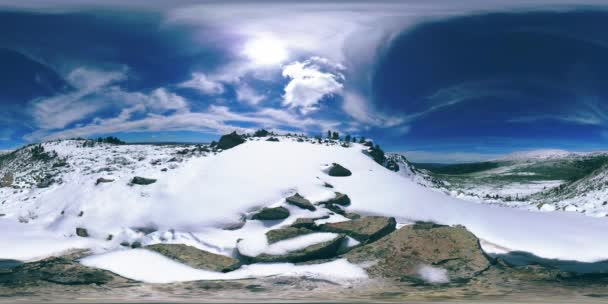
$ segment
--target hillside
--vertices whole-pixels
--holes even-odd
[[[249,256],[252,270],[230,274],[229,278],[254,277],[278,272],[315,273],[324,278],[342,279],[366,276],[360,266],[339,259],[330,268],[275,265],[264,268],[256,263],[277,255],[286,255],[286,261],[298,260],[289,255],[309,247],[345,240],[344,246],[356,246],[362,239],[346,239],[330,231],[319,231],[274,245],[267,242],[267,233],[309,219],[315,227],[333,223],[348,223],[359,216],[377,215],[381,218],[394,217],[396,228],[418,221],[429,221],[446,225],[463,225],[486,244],[485,250],[524,251],[546,258],[574,260],[589,262],[608,259],[608,244],[599,241],[608,227],[608,221],[571,213],[540,213],[474,203],[454,198],[424,186],[405,159],[388,158],[386,165],[393,161],[400,166],[390,171],[370,158],[364,145],[300,137],[249,137],[227,150],[218,149],[218,145],[161,146],[145,145],[118,145],[77,140],[49,142],[20,149],[3,158],[0,169],[3,175],[11,174],[13,179],[0,190],[2,201],[0,208],[0,259],[32,260],[76,248],[87,248],[96,254],[82,261],[87,265],[104,269],[135,279],[156,282],[227,278],[224,274],[214,272],[177,274],[160,278],[145,270],[145,266],[158,263],[171,272],[184,265],[167,262],[166,258],[138,248],[156,244],[186,244],[226,258]],[[349,200],[336,206],[343,193]],[[271,220],[266,219],[270,214],[281,217]]]

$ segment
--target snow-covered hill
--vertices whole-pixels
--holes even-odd
[[[265,242],[264,233],[271,229],[291,224],[298,218],[314,218],[319,222],[349,221],[346,217],[324,208],[306,210],[286,204],[286,198],[298,192],[313,203],[329,200],[338,192],[347,194],[352,202],[345,211],[368,215],[382,215],[395,217],[400,225],[422,220],[451,225],[463,225],[481,239],[507,250],[525,251],[547,258],[593,261],[608,259],[608,243],[600,241],[608,227],[607,219],[588,217],[573,213],[540,213],[467,202],[420,185],[413,177],[405,159],[401,161],[400,170],[396,172],[379,165],[363,152],[367,147],[359,144],[341,145],[335,142],[295,137],[279,137],[278,141],[269,141],[263,138],[248,138],[245,143],[228,150],[213,152],[206,146],[177,146],[86,144],[82,141],[61,141],[42,144],[42,149],[31,146],[11,154],[14,159],[5,161],[0,172],[13,174],[14,186],[0,188],[0,230],[0,259],[33,259],[73,248],[89,248],[101,256],[112,254],[112,267],[121,267],[120,261],[136,262],[142,256],[142,261],[149,262],[155,259],[135,249],[127,249],[123,244],[185,243],[217,254],[233,256],[239,239],[262,247],[255,250],[270,250]],[[290,210],[290,216],[284,220],[269,223],[251,219],[251,215],[263,208],[282,206]],[[351,176],[337,177],[326,173],[336,162],[352,172]],[[359,275],[355,265],[342,265],[336,269]],[[35,153],[49,153],[41,160],[31,160]],[[239,224],[244,217],[249,219],[242,228]],[[98,260],[90,266],[104,264]],[[40,185],[40,175],[46,182]]]

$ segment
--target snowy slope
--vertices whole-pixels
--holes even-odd
[[[244,228],[233,230],[221,229],[262,207],[282,205],[286,197],[297,192],[314,202],[328,199],[337,191],[348,194],[352,203],[347,209],[358,213],[394,216],[401,223],[423,220],[453,225],[462,224],[483,240],[511,250],[527,251],[542,257],[591,261],[608,259],[608,243],[602,241],[608,228],[608,220],[567,213],[538,213],[466,202],[424,187],[407,177],[380,166],[362,152],[365,147],[355,144],[350,147],[303,142],[281,137],[281,142],[267,142],[262,139],[254,140],[217,154],[202,152],[180,157],[180,161],[169,162],[181,148],[150,146],[105,146],[82,149],[69,142],[48,143],[47,150],[54,150],[69,163],[70,170],[60,174],[62,182],[43,189],[31,188],[21,191],[3,188],[1,194],[5,204],[0,205],[0,226],[3,232],[0,236],[0,258],[29,259],[76,247],[91,248],[100,253],[121,251],[120,242],[126,241],[187,243],[216,253],[231,255],[236,245],[236,240],[262,234],[273,227],[290,224],[298,217],[318,217],[323,210],[313,212],[291,207],[292,217],[270,227],[258,221],[248,221]],[[331,177],[324,172],[331,163],[339,163],[353,172],[350,177]],[[155,178],[158,182],[145,186],[128,184],[133,176]],[[74,234],[77,227],[87,228],[91,237],[82,239]],[[113,178],[113,182],[96,185],[95,180],[100,177]],[[147,229],[157,231],[146,235],[140,231]],[[128,161],[116,163],[114,159],[123,157]],[[174,168],[164,172],[160,169],[170,165]],[[324,182],[332,184],[334,189],[324,187]],[[18,220],[27,215],[27,223]],[[335,217],[331,221],[348,219]],[[113,240],[105,240],[112,233]],[[32,248],[24,250],[26,244]]]

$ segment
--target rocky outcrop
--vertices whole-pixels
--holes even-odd
[[[420,269],[425,265],[446,270],[450,281],[466,280],[484,271],[490,266],[490,262],[481,249],[477,238],[462,226],[449,227],[430,224],[419,224],[406,226],[373,243],[354,249],[345,255],[348,260],[354,263],[368,262],[373,261],[374,265],[366,269],[371,275],[390,278],[413,279],[420,279]]]
[[[342,222],[322,224],[319,230],[328,232],[341,233],[345,234],[353,238],[362,243],[366,243],[375,241],[392,232],[396,229],[396,222],[394,218],[378,216],[366,216],[354,220]]]
[[[315,232],[306,228],[298,228],[291,226],[293,227],[288,227],[277,229],[271,230],[265,233],[269,244],[272,244],[284,240],[311,233]]]
[[[131,180],[131,184],[136,185],[149,185],[154,183],[158,180],[155,179],[147,178],[136,176]]]
[[[279,139],[275,137],[271,137],[269,138],[265,141],[274,142],[279,142]]]
[[[279,220],[287,218],[290,215],[289,210],[283,207],[277,207],[273,208],[264,208],[259,212],[254,215],[253,215],[252,219],[257,220]]]
[[[296,206],[300,208],[312,211],[316,211],[316,208],[311,202],[300,195],[300,194],[297,193],[292,196],[287,198],[286,197],[286,202],[289,204]]]
[[[351,176],[352,174],[352,172],[339,164],[335,163],[334,163],[330,169],[327,171],[328,175],[336,177],[344,177]]]
[[[70,258],[62,257],[54,257],[35,262],[22,264],[11,269],[0,272],[0,285],[9,286],[20,286],[39,285],[45,283],[52,283],[64,285],[91,285],[89,284],[101,285],[106,284],[116,279],[125,280],[108,271],[87,267]]]
[[[315,220],[314,218],[298,218],[291,226],[296,228],[300,228],[313,229],[316,227]]]
[[[14,178],[12,174],[10,173],[6,173],[0,180],[0,187],[11,187],[14,181]]]
[[[224,150],[232,148],[245,142],[245,140],[242,136],[238,135],[236,131],[229,134],[223,135],[220,139],[216,146],[216,148]]]
[[[300,250],[290,252],[283,255],[276,255],[262,254],[254,257],[250,257],[242,254],[240,254],[244,260],[250,263],[260,263],[258,262],[266,263],[289,262],[293,263],[310,261],[313,260],[319,260],[332,258],[336,256],[345,239],[345,235],[340,235],[332,240],[312,245]]]
[[[212,253],[190,246],[182,244],[155,244],[144,247],[146,249],[151,250],[159,253],[171,259],[190,266],[194,268],[222,272],[228,272],[236,269],[240,266],[240,262],[236,259],[226,256]]]
[[[351,201],[348,195],[340,193],[341,192],[335,192],[335,197],[329,200],[318,203],[318,204],[323,205],[335,205],[346,206],[350,205]]]

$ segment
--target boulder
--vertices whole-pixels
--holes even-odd
[[[405,279],[420,280],[420,269],[424,266],[429,266],[446,270],[450,281],[466,280],[482,272],[490,266],[490,262],[481,249],[478,239],[462,226],[454,226],[424,225],[417,224],[404,227],[373,243],[356,248],[345,255],[348,260],[354,263],[374,261],[374,265],[366,269],[373,276]]]
[[[353,238],[362,243],[366,243],[375,241],[392,232],[396,229],[396,221],[393,217],[371,216],[366,216],[354,220],[342,222],[324,224],[319,227],[321,231],[340,233],[345,234]]]
[[[190,266],[194,268],[222,272],[228,272],[236,269],[240,266],[240,262],[236,259],[226,256],[212,253],[190,246],[182,244],[153,244],[145,247],[145,249],[151,250],[159,253],[171,259]]]
[[[110,183],[114,181],[113,179],[100,178],[99,177],[96,181],[95,185],[98,185],[102,183]]]
[[[269,244],[303,235],[315,232],[306,228],[298,228],[291,226],[293,227],[287,227],[278,229],[270,230],[266,232],[266,236]]]
[[[299,228],[313,229],[316,227],[315,220],[317,219],[313,218],[298,218],[290,227]]]
[[[263,254],[253,257],[241,255],[246,261],[253,263],[268,263],[287,262],[294,263],[333,258],[337,255],[339,250],[342,246],[345,239],[345,235],[338,235],[337,237],[329,241],[312,245],[300,250],[290,252],[283,255],[275,255]]]
[[[253,137],[265,137],[269,135],[270,134],[267,130],[263,129],[261,129],[254,132]]]
[[[289,204],[296,206],[300,208],[312,211],[315,211],[316,209],[309,200],[306,199],[297,193],[292,196],[287,198],[286,197],[286,202]]]
[[[131,180],[131,184],[138,185],[147,185],[155,183],[158,180],[154,179],[147,178],[136,176]]]
[[[242,136],[238,135],[236,131],[229,134],[223,135],[220,139],[216,146],[216,148],[224,150],[232,148],[245,142],[245,140]]]
[[[254,215],[253,215],[252,219],[257,220],[279,220],[287,218],[290,215],[289,210],[283,207],[277,207],[273,208],[264,208],[259,212]]]
[[[329,200],[318,203],[321,205],[330,205],[334,204],[342,206],[346,206],[350,205],[351,201],[348,195],[340,193],[341,192],[335,192],[335,197]]]
[[[87,267],[72,259],[64,257],[53,257],[35,262],[21,264],[7,271],[0,272],[0,286],[12,286],[16,287],[23,286],[37,286],[41,283],[51,283],[63,285],[101,285],[109,283],[117,279],[124,282],[126,280],[108,271]]]
[[[328,172],[328,175],[336,177],[344,177],[351,176],[352,174],[352,172],[344,167],[336,163],[334,163]]]
[[[271,137],[269,138],[265,141],[274,142],[279,142],[279,139],[275,137]]]
[[[6,173],[2,178],[0,181],[0,187],[11,187],[14,181],[14,178],[12,174],[10,173]]]
[[[89,235],[87,229],[83,228],[76,228],[76,235],[80,237],[88,237]]]

